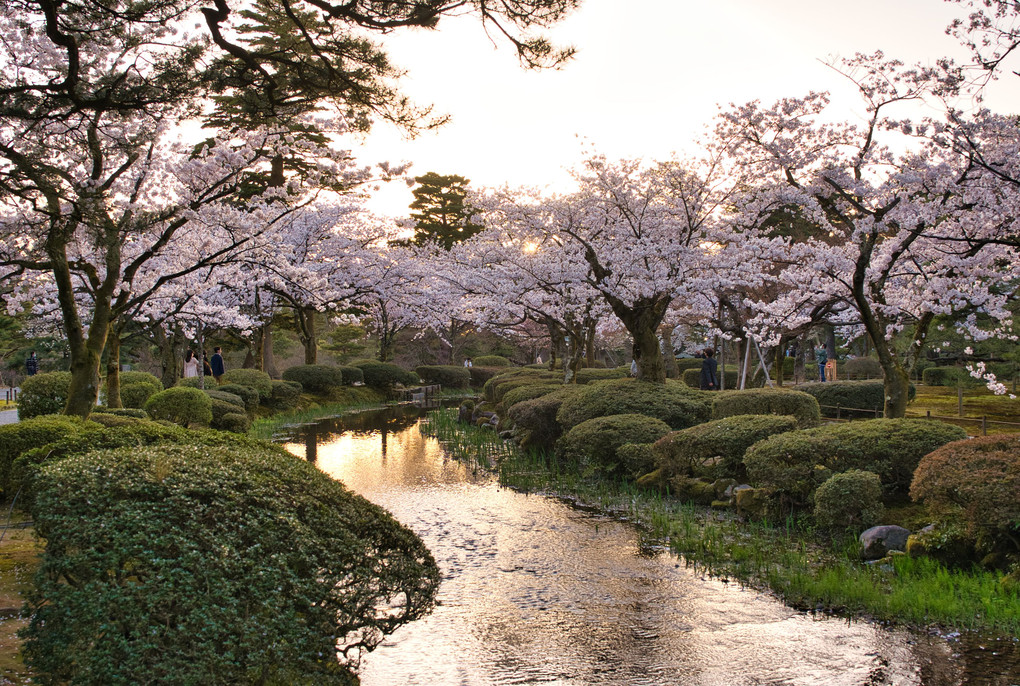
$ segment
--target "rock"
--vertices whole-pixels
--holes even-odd
[[[713,500],[710,507],[718,510],[723,509],[728,510],[733,506],[729,500]]]
[[[713,485],[717,499],[729,498],[728,492],[737,484],[736,480],[729,478],[723,478],[715,481]]]
[[[724,492],[724,497],[727,497],[731,499],[735,499],[737,494],[739,491],[748,490],[752,489],[753,487],[747,484],[736,484],[727,489],[725,493]]]
[[[504,440],[511,440],[514,436],[514,432],[509,430],[504,430],[499,432],[499,437]]]
[[[891,551],[905,551],[908,538],[911,532],[907,529],[893,525],[882,525],[872,527],[861,533],[859,540],[862,546],[861,557],[865,560],[875,560],[883,558]]]
[[[635,483],[638,487],[649,490],[664,492],[668,491],[668,484],[664,476],[664,471],[660,468],[638,477]]]
[[[744,489],[738,487],[735,491],[735,501],[737,513],[742,516],[754,519],[762,519],[766,516],[768,505],[768,493],[762,489],[748,488]]]

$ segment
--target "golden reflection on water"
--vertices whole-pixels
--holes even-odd
[[[316,446],[314,440],[285,444],[297,456],[314,458],[321,469],[390,512],[424,539],[443,571],[439,605],[430,617],[399,630],[363,660],[361,674],[364,686],[392,685],[589,684],[805,685],[962,684],[949,660],[950,647],[940,639],[928,641],[904,631],[891,631],[866,623],[814,617],[790,609],[768,596],[700,576],[668,554],[648,554],[632,526],[576,510],[554,499],[501,489],[492,477],[448,457],[434,439],[425,438],[407,419],[382,425],[384,430],[336,431]]]

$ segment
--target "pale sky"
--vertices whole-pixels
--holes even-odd
[[[859,102],[848,82],[823,64],[823,59],[884,50],[887,58],[929,63],[946,54],[966,61],[966,52],[943,31],[952,18],[964,15],[960,5],[935,0],[702,0],[586,0],[580,9],[548,33],[556,44],[574,44],[579,54],[559,71],[526,72],[519,65],[514,52],[505,41],[488,39],[475,18],[444,19],[439,30],[389,35],[384,43],[394,63],[407,71],[403,91],[419,104],[430,104],[453,119],[444,128],[408,142],[392,127],[381,124],[353,151],[362,163],[411,161],[413,176],[430,172],[465,175],[475,187],[510,185],[566,187],[567,171],[582,158],[583,140],[608,157],[666,158],[673,152],[694,152],[720,105],[757,99],[767,102],[816,90],[829,90],[851,119]],[[990,90],[988,104],[998,110],[1020,111],[1020,82],[1008,75]],[[384,192],[372,208],[394,214],[404,213],[411,197],[407,187]]]

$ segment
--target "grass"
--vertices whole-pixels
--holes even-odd
[[[320,404],[314,396],[302,395],[303,408],[288,412],[275,414],[254,420],[248,434],[253,437],[268,440],[284,428],[312,423],[322,419],[334,417],[379,407],[386,402],[380,394],[368,389],[350,389],[345,398],[326,400]]]
[[[31,672],[24,664],[20,655],[21,642],[16,633],[28,625],[28,618],[23,616],[21,611],[25,594],[31,586],[31,579],[39,563],[40,544],[36,541],[33,528],[8,528],[0,541],[0,684],[31,684]],[[16,512],[12,522],[17,523],[23,517]]]
[[[428,428],[457,457],[485,466],[495,461],[501,483],[520,490],[559,496],[578,506],[595,509],[638,524],[650,544],[665,545],[691,567],[703,573],[771,591],[792,607],[918,626],[936,626],[985,631],[1020,636],[1020,597],[1000,584],[1001,574],[980,570],[950,570],[929,559],[896,556],[880,564],[862,564],[854,534],[831,536],[815,530],[806,518],[790,518],[782,522],[743,522],[727,510],[714,510],[677,501],[665,495],[640,490],[632,484],[580,477],[577,465],[565,464],[548,454],[522,451],[490,430],[458,425],[452,412],[430,413]]]
[[[1013,433],[1020,432],[1020,398],[1013,400],[1007,396],[995,396],[984,385],[964,388],[963,399],[964,417],[973,420],[979,420],[983,415],[991,422],[1011,422],[1018,426],[988,425],[988,433]],[[973,435],[980,434],[981,426],[979,421],[958,421],[958,393],[956,387],[923,386],[918,385],[916,398],[908,405],[907,416],[925,416],[929,412],[951,423],[957,423]]]

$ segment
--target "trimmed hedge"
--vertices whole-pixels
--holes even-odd
[[[260,400],[270,397],[272,390],[272,380],[268,373],[254,369],[235,369],[227,370],[221,378],[225,384],[235,384],[249,387],[254,389],[258,392]]]
[[[158,420],[165,420],[186,427],[194,425],[200,425],[207,426],[213,419],[212,411],[213,399],[200,389],[180,386],[164,390],[152,396],[145,405],[145,409],[152,418]]]
[[[386,392],[391,392],[396,385],[415,386],[419,381],[415,374],[393,364],[367,360],[352,363],[363,372],[364,384],[375,389]]]
[[[798,390],[809,394],[817,399],[819,406],[828,406],[821,408],[823,417],[836,417],[836,405],[841,408],[840,413],[842,417],[862,417],[875,418],[874,410],[883,410],[885,403],[885,393],[884,382],[880,380],[872,381],[816,382],[798,385]],[[908,392],[908,400],[913,400],[916,395],[916,387],[911,382]],[[845,408],[865,409],[867,412],[853,412]]]
[[[415,371],[425,384],[438,384],[446,388],[465,389],[469,387],[471,379],[469,368],[452,365],[427,365],[416,367]]]
[[[59,371],[55,372],[42,373],[27,377],[23,380],[18,398],[18,418],[23,420],[38,416],[58,414],[63,411],[67,401],[72,376],[70,372]]]
[[[861,380],[882,379],[884,375],[881,365],[877,359],[868,357],[849,358],[843,365],[842,371],[848,380]]]
[[[268,408],[277,411],[285,411],[297,408],[302,391],[301,385],[297,382],[285,381],[278,381],[274,380],[272,383],[272,389],[270,397],[264,400],[262,404]]]
[[[154,384],[149,382],[134,382],[121,385],[120,392],[121,402],[125,408],[138,409],[143,408],[146,401],[154,394],[164,389],[161,383]]]
[[[664,476],[683,475],[697,477],[718,478],[731,477],[742,479],[746,476],[743,461],[746,450],[752,445],[772,435],[798,429],[797,420],[791,416],[757,415],[735,415],[667,434],[653,445],[657,465],[664,470]]]
[[[925,419],[878,419],[839,424],[833,424],[774,435],[751,446],[745,454],[744,461],[751,484],[770,488],[788,504],[797,507],[806,505],[816,488],[833,474],[855,469],[865,470],[879,475],[887,496],[903,495],[908,492],[914,471],[923,456],[949,442],[966,437],[966,432],[959,427]]]
[[[881,481],[878,475],[867,471],[852,469],[842,473],[835,474],[819,486],[815,493],[815,503],[814,516],[817,525],[830,529],[866,529],[879,523],[883,510]]]
[[[307,364],[293,366],[286,369],[282,375],[283,380],[300,383],[305,392],[322,395],[328,394],[335,388],[341,387],[344,383],[343,373],[340,367],[318,364]]]
[[[981,437],[948,443],[922,458],[915,472],[910,491],[911,498],[925,502],[940,518],[942,525],[962,521],[966,524],[967,532],[978,548],[989,552],[1002,551],[1020,560],[1020,434]]]
[[[565,432],[585,421],[598,417],[626,414],[640,414],[661,420],[674,429],[682,429],[708,420],[710,415],[710,393],[695,391],[675,381],[659,384],[631,379],[620,379],[589,384],[581,387],[581,391],[564,402],[556,416]]]
[[[645,472],[648,465],[636,465],[623,460],[634,456],[628,450],[622,458],[616,453],[624,444],[640,444],[653,443],[670,431],[670,426],[661,420],[638,414],[619,414],[598,417],[581,422],[565,433],[558,442],[558,454],[565,459],[575,461],[585,473],[601,472],[623,477],[635,477]]]
[[[546,384],[542,384],[519,386],[508,390],[504,393],[500,402],[503,413],[515,405],[521,402],[538,398],[558,390],[565,386],[561,383]]]
[[[488,381],[497,375],[504,372],[506,368],[496,367],[484,367],[476,365],[467,369],[470,376],[470,386],[477,388],[482,387]]]
[[[681,379],[684,384],[691,388],[700,389],[701,372],[700,367],[696,369],[690,369],[684,370],[681,374]],[[724,375],[725,389],[736,389],[739,383],[739,374],[737,370],[726,370]],[[763,383],[763,379],[759,379],[759,384]]]
[[[747,414],[766,415],[794,416],[802,427],[812,426],[820,422],[820,413],[818,403],[812,396],[798,391],[775,389],[746,389],[742,391],[724,391],[712,393],[712,419],[718,419]]]
[[[428,613],[433,607],[441,573],[423,542],[379,507],[354,494],[312,466],[277,447],[238,439],[216,447],[189,445],[118,449],[64,459],[40,469],[33,517],[38,533],[48,541],[28,604],[32,619],[24,633],[26,661],[46,682],[97,683],[287,683],[354,684],[357,676],[336,659],[362,641],[371,649],[393,630]]]
[[[225,384],[215,388],[219,391],[232,394],[242,399],[246,410],[251,411],[255,409],[259,404],[260,399],[258,391],[248,386],[244,386],[237,384]]]
[[[473,364],[484,367],[507,367],[511,366],[511,361],[505,357],[497,355],[483,355],[473,359]]]
[[[559,373],[540,369],[524,368],[515,368],[500,373],[485,382],[482,390],[484,398],[489,402],[495,403],[501,401],[503,391],[499,391],[500,387],[506,384],[514,384],[510,387],[518,387],[524,385],[533,385],[558,381],[562,382],[563,376]]]
[[[600,368],[583,368],[577,371],[576,380],[577,384],[583,385],[598,381],[620,379],[629,377],[629,369],[622,367],[608,369]]]
[[[231,432],[241,434],[247,433],[251,426],[251,421],[246,413],[230,412],[212,420],[211,428],[218,430]]]
[[[515,436],[523,448],[551,449],[563,433],[563,429],[556,419],[557,414],[563,402],[579,393],[582,387],[574,385],[561,385],[559,389],[534,399],[516,403],[506,411],[507,418],[513,424]]]
[[[122,387],[129,384],[140,383],[149,383],[158,386],[159,390],[163,390],[162,380],[158,377],[150,373],[141,371],[121,371],[119,374],[120,383]]]
[[[215,400],[219,400],[232,406],[234,411],[245,411],[245,403],[241,396],[225,391],[220,388],[213,388],[205,391],[206,395]]]
[[[966,369],[959,367],[931,367],[923,370],[921,378],[924,385],[931,386],[956,386],[961,383],[965,384],[973,380],[972,379]]]
[[[5,499],[11,498],[18,489],[11,484],[12,466],[19,457],[27,451],[67,437],[89,431],[95,431],[101,429],[98,424],[84,421],[80,418],[61,415],[43,415],[10,424],[0,426],[0,494]]]
[[[360,368],[352,366],[341,366],[338,368],[342,371],[344,385],[351,386],[364,383],[364,373]]]
[[[97,412],[93,411],[89,417],[90,421],[107,428],[124,426],[139,422],[138,418],[104,412]]]

